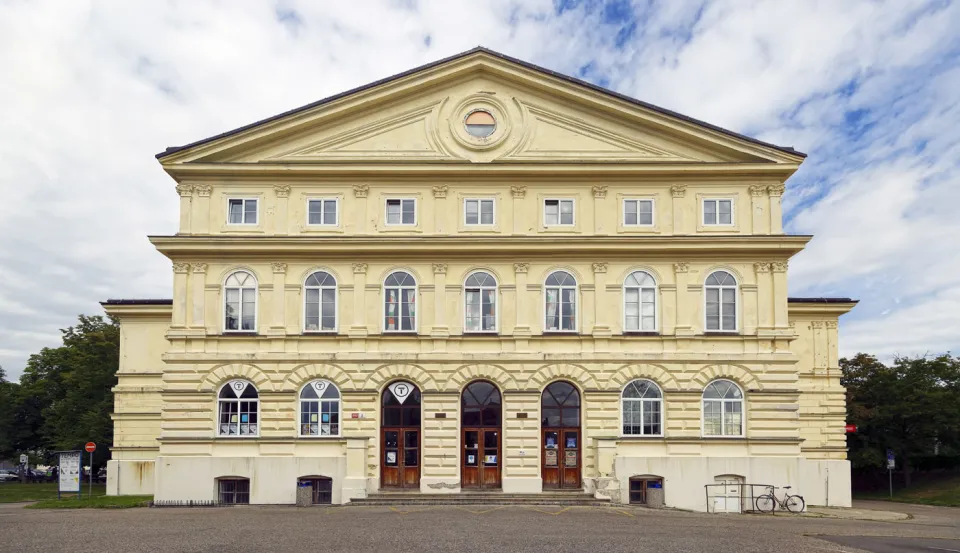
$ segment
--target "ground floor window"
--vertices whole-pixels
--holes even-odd
[[[648,505],[648,490],[655,488],[662,488],[662,479],[658,478],[646,478],[632,477],[629,482],[629,503],[632,504]]]
[[[219,479],[219,501],[223,504],[249,504],[249,479]]]
[[[307,482],[310,484],[312,491],[312,504],[332,504],[332,482],[331,478],[319,477],[313,478],[304,478],[300,479],[301,483]]]

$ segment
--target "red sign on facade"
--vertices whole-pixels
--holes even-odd
[[[852,424],[846,424],[845,427],[846,433],[856,433],[857,431],[857,426]]]
[[[96,444],[93,442],[89,442],[85,444],[85,451],[91,453],[95,451],[96,449]]]

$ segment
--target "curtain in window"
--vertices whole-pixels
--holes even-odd
[[[560,328],[559,305],[558,301],[559,289],[552,289],[548,288],[546,291],[546,326],[548,330],[557,330]]]
[[[414,331],[414,322],[416,314],[415,303],[415,289],[406,289],[402,291],[404,294],[404,300],[402,306],[404,312],[403,314],[401,330],[408,331]]]
[[[395,289],[388,289],[386,292],[386,330],[397,330],[397,306],[398,300],[397,298],[399,291]]]

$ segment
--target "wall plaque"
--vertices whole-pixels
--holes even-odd
[[[528,413],[522,412],[518,412],[516,418],[521,419],[527,419],[528,417]]]
[[[438,412],[436,413],[435,414],[435,418],[438,419],[445,419],[447,414],[442,412]]]

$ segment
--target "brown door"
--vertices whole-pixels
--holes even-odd
[[[410,382],[395,382],[384,390],[382,400],[381,429],[381,488],[404,489],[420,489],[421,412],[421,392]]]
[[[466,489],[501,489],[502,441],[501,412],[501,394],[493,384],[483,381],[476,381],[467,386],[462,394],[461,477],[461,488]]]
[[[544,489],[581,489],[582,437],[580,429],[580,398],[578,390],[571,384],[563,381],[550,384],[543,392],[541,407],[542,433],[542,451],[541,472]]]

